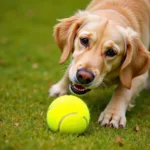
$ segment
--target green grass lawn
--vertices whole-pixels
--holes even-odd
[[[50,85],[58,81],[61,77],[67,65],[60,66],[58,63],[60,55],[60,52],[56,46],[52,36],[52,31],[57,18],[62,18],[70,16],[79,9],[83,9],[88,4],[89,0],[76,0],[74,1],[66,0],[6,0],[4,1],[0,1],[0,149],[11,150],[49,150],[99,150],[103,149],[112,150],[122,149],[127,150],[127,149],[146,150],[150,149],[150,100],[149,91],[143,91],[137,99],[136,108],[127,113],[127,125],[125,129],[120,129],[104,128],[97,124],[97,118],[108,102],[111,96],[113,89],[104,90],[94,93],[94,91],[83,97],[82,97],[89,107],[91,114],[91,121],[89,126],[84,135],[71,135],[56,133],[52,133],[49,129],[46,122],[46,115],[47,109],[53,98],[48,97],[48,90]],[[136,133],[135,128],[136,124],[138,125],[140,130]],[[121,142],[117,142],[116,139],[119,135]]]

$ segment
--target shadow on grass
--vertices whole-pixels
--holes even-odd
[[[139,118],[136,120],[140,121],[143,120],[141,119],[148,115],[149,111],[148,110],[150,109],[149,105],[150,101],[149,91],[147,90],[143,90],[140,94],[135,100],[135,107],[133,108],[129,111],[127,111],[127,117],[128,121],[134,120],[132,119],[135,118]]]

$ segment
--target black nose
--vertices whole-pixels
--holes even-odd
[[[79,83],[83,84],[87,84],[91,83],[94,79],[95,77],[93,72],[87,70],[82,68],[83,69],[78,69],[77,72],[76,77]]]

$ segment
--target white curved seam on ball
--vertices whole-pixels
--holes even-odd
[[[77,114],[77,112],[73,112],[69,114],[68,114],[64,116],[63,116],[58,125],[58,129],[56,130],[60,131],[60,127],[63,120],[69,116]]]
[[[81,117],[84,119],[86,123],[86,127],[87,127],[89,123],[87,118],[85,116]]]

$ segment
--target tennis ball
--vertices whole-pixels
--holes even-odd
[[[65,133],[79,133],[77,134],[83,133],[86,129],[88,125],[90,120],[90,116],[88,108],[86,104],[79,98],[75,96],[69,95],[63,95],[65,96],[61,96],[55,99],[50,105],[47,112],[47,121],[48,125],[52,131],[57,131]]]

